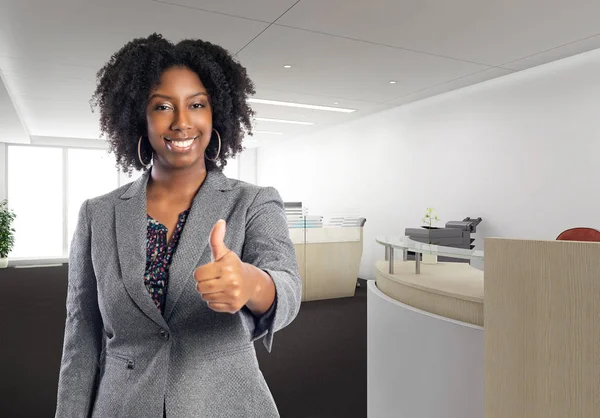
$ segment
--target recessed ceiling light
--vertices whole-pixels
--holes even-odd
[[[297,121],[278,119],[266,118],[262,118],[258,117],[254,120],[267,122],[282,123],[289,124],[310,125],[314,125],[314,123],[312,122]]]
[[[392,84],[396,84],[397,82],[393,80],[392,80],[388,83]]]
[[[304,108],[307,109],[328,111],[346,113],[351,113],[357,111],[354,109],[347,109],[336,107],[332,107],[306,104],[290,102],[278,101],[252,98],[247,101],[252,103],[272,105],[288,107]]]
[[[339,105],[339,102],[335,101],[337,102],[332,103],[335,105]]]
[[[292,66],[290,65],[284,65],[283,67],[287,69],[292,68]]]
[[[267,131],[257,130],[253,132],[257,134],[279,135],[283,135],[283,133],[281,132]]]

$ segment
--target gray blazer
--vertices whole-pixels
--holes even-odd
[[[298,313],[301,300],[301,283],[293,245],[290,239],[282,200],[274,188],[256,186],[230,179],[217,172],[210,172],[195,197],[171,264],[164,316],[159,312],[143,282],[146,262],[146,187],[149,176],[148,172],[137,180],[106,195],[88,200],[82,205],[70,252],[66,326],[58,389],[56,417],[94,417],[159,418],[163,416],[163,401],[166,405],[166,416],[179,418],[194,417],[279,417],[277,408],[258,365],[253,342],[261,337],[270,353],[274,333],[289,324]],[[243,260],[264,270],[272,277],[276,288],[276,300],[271,310],[258,319],[246,307],[235,314],[219,313],[210,310],[195,289],[194,268],[210,262],[209,233],[219,218],[227,220],[225,244]]]

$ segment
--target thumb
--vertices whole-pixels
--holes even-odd
[[[219,220],[213,227],[210,236],[209,240],[209,244],[211,249],[211,257],[213,262],[221,259],[230,250],[225,246],[224,241],[226,230],[226,222],[223,220]]]

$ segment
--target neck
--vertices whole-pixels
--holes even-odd
[[[154,165],[151,170],[150,177],[148,183],[148,188],[152,190],[152,194],[165,195],[175,195],[179,198],[188,199],[193,198],[207,177],[207,171],[204,165],[201,167],[191,167],[187,169],[178,170]]]

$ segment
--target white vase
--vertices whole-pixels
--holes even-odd
[[[422,263],[425,264],[437,264],[437,254],[433,254],[423,253],[422,256]]]
[[[6,268],[8,265],[8,258],[0,258],[0,268]]]

